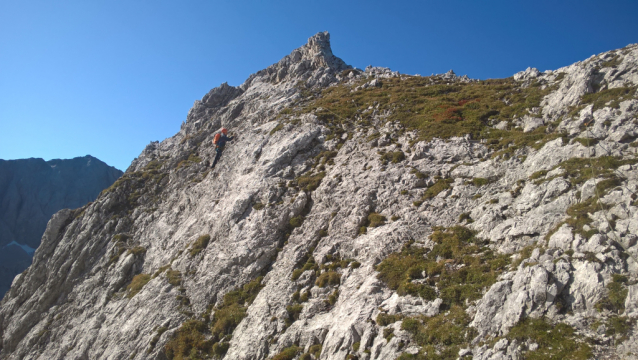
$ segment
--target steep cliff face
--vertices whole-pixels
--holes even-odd
[[[8,290],[15,275],[23,271],[31,262],[32,252],[29,248],[34,249],[38,247],[48,221],[54,213],[64,208],[78,208],[96,199],[100,192],[111,185],[121,176],[122,172],[91,156],[86,156],[67,160],[57,159],[46,161],[36,158],[16,160],[0,160],[0,258],[0,297]]]
[[[637,300],[638,172],[636,166],[638,46],[632,45],[553,71],[526,70],[506,80],[476,81],[450,73],[429,77],[406,76],[383,68],[352,69],[331,53],[328,33],[320,33],[278,63],[253,75],[238,88],[223,84],[195,103],[178,135],[148,146],[120,180],[83,209],[59,211],[50,221],[30,268],[18,277],[0,306],[1,357],[9,359],[163,359],[167,358],[284,359],[410,359],[453,358],[470,355],[475,359],[541,357],[587,358],[593,356],[635,358]],[[208,166],[215,153],[210,141],[222,125],[236,135],[213,171]]]

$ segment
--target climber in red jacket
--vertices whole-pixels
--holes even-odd
[[[216,155],[213,163],[211,168],[215,169],[214,168],[221,156],[226,144],[226,142],[231,141],[235,138],[233,137],[228,137],[227,135],[228,131],[226,128],[222,128],[221,133],[217,133],[214,138],[213,141],[214,146],[215,144],[216,151]]]

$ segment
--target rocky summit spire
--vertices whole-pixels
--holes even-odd
[[[256,91],[260,93],[273,85],[286,88],[294,87],[298,82],[302,81],[306,87],[325,87],[338,82],[337,74],[352,67],[333,54],[330,44],[330,34],[326,32],[320,32],[309,38],[306,44],[294,50],[276,63],[252,75],[239,87],[230,86],[225,83],[213,89],[200,100],[197,100],[189,112],[184,127],[193,124],[196,128],[211,119],[217,119],[221,122],[210,123],[215,127],[219,126],[222,122],[227,124],[239,114],[243,107],[242,102],[231,106],[234,110],[226,113],[225,109],[221,120],[219,111],[233,100],[252,87]],[[259,85],[267,85],[266,89]]]
[[[324,32],[320,32],[308,39],[308,43],[299,49],[295,50],[296,51],[306,51],[305,58],[310,57],[310,60],[313,65],[332,68],[336,70],[341,71],[352,67],[347,65],[339,58],[333,55],[330,43],[330,34],[326,31]],[[296,53],[294,52],[291,55]]]
[[[310,81],[310,85],[319,85],[324,86],[335,80],[333,76],[344,70],[352,68],[341,59],[335,56],[332,52],[330,44],[330,34],[327,32],[320,32],[309,38],[306,44],[294,50],[275,64],[250,76],[240,88],[246,89],[255,81],[278,83],[285,81],[291,81],[295,82],[299,80],[307,81],[310,78],[324,76],[324,80],[318,83],[312,80]]]

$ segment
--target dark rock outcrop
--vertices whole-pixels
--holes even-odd
[[[78,208],[96,199],[100,192],[109,186],[124,173],[95,158],[88,155],[71,159],[56,159],[48,161],[38,158],[11,160],[0,160],[0,298],[8,290],[15,275],[21,272],[30,265],[34,249],[38,247],[48,221],[54,213],[64,208]]]

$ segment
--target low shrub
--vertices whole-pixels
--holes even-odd
[[[127,287],[128,294],[127,295],[128,298],[133,298],[136,294],[140,292],[143,287],[151,280],[151,278],[150,274],[142,274],[144,273],[134,276],[131,282]]]
[[[271,360],[292,360],[298,355],[301,350],[298,346],[293,345],[284,349],[278,354],[274,356]]]
[[[380,214],[376,213],[372,213],[368,215],[368,227],[372,227],[372,228],[384,225],[386,220],[386,218]]]
[[[409,294],[422,297],[428,300],[435,299],[436,293],[433,286],[439,289],[440,295],[444,302],[444,306],[449,307],[456,304],[461,305],[467,300],[475,300],[481,297],[482,290],[496,282],[496,278],[509,264],[509,257],[505,255],[496,255],[488,248],[488,242],[475,237],[472,231],[464,227],[457,226],[450,228],[436,228],[430,238],[435,244],[431,250],[422,247],[414,246],[412,242],[407,243],[399,253],[392,254],[385,259],[377,266],[378,276],[390,289],[395,290],[401,295]],[[426,282],[413,283],[412,280],[423,278],[425,275]]]
[[[324,272],[319,276],[315,282],[315,285],[319,287],[324,287],[327,285],[339,285],[341,276],[337,272],[333,271],[328,271]]]
[[[470,215],[470,213],[463,213],[459,215],[459,222],[467,221],[467,223],[472,223],[473,221],[473,220]]]
[[[331,306],[335,304],[337,302],[339,293],[338,294],[338,290],[335,290],[334,292],[329,295],[327,300],[325,301],[327,305]]]
[[[477,187],[485,186],[486,185],[490,183],[490,180],[483,178],[473,178],[472,180],[472,184]]]
[[[318,270],[319,268],[311,254],[310,254],[306,256],[307,260],[306,261],[301,268],[294,269],[292,275],[291,279],[296,280],[306,271],[314,269],[314,270]]]
[[[388,163],[389,162],[391,162],[395,164],[405,160],[405,154],[400,150],[398,151],[392,152],[388,152],[381,155],[381,161],[384,165]]]
[[[152,338],[150,343],[149,344],[149,348],[147,349],[147,353],[151,353],[153,349],[159,340],[162,334],[168,330],[168,328],[166,327],[161,327],[157,329],[157,331],[156,335]]]
[[[404,317],[403,315],[399,314],[390,315],[385,313],[379,313],[376,319],[376,323],[380,326],[385,326],[389,325],[398,321],[401,321]]]
[[[166,272],[166,276],[169,283],[170,284],[174,286],[179,286],[181,283],[182,278],[181,277],[181,271],[171,269]]]
[[[612,274],[612,280],[606,287],[608,292],[607,296],[596,303],[595,308],[599,311],[608,310],[614,313],[619,314],[623,312],[625,308],[625,301],[628,294],[628,290],[625,285],[628,280],[626,276],[616,274]]]
[[[512,328],[507,336],[510,339],[516,339],[523,344],[532,342],[537,344],[538,348],[533,351],[529,350],[524,353],[524,359],[567,359],[571,360],[590,359],[592,355],[591,347],[585,342],[578,339],[577,335],[572,327],[564,323],[550,324],[545,318],[534,319],[530,318],[526,318]]]
[[[218,344],[217,348],[213,348],[214,351],[221,351],[227,348],[227,342],[232,335],[234,330],[246,315],[246,311],[248,307],[254,300],[259,292],[264,287],[261,283],[263,277],[261,276],[252,281],[235,290],[231,291],[224,295],[222,304],[218,307],[213,309],[209,309],[207,314],[204,314],[204,318],[210,318],[209,313],[214,310],[210,326],[210,332],[212,336],[212,342]]]
[[[438,179],[436,183],[435,183],[427,189],[424,193],[422,197],[422,200],[426,200],[431,199],[435,197],[440,193],[445,190],[450,189],[453,182],[453,180],[448,178],[449,179]]]
[[[269,135],[273,135],[274,134],[280,130],[282,130],[284,126],[282,123],[278,123],[269,133]],[[283,114],[283,111],[282,112]]]
[[[300,315],[303,309],[303,305],[299,304],[294,304],[286,307],[286,310],[288,314],[288,318],[289,324],[299,319],[299,315]]]
[[[135,256],[140,256],[146,253],[146,248],[145,248],[141,246],[136,246],[128,250],[129,255],[130,254],[132,254]]]
[[[206,234],[198,237],[198,238],[193,244],[189,252],[191,256],[191,257],[195,256],[205,249],[209,243],[211,238],[210,235]]]
[[[593,104],[593,111],[600,109],[606,106],[616,109],[620,108],[620,102],[629,99],[636,94],[636,85],[631,87],[621,87],[602,90],[597,92],[584,94],[581,98],[581,105],[589,104]]]
[[[475,330],[469,326],[471,319],[460,305],[453,305],[448,312],[431,317],[420,316],[416,317],[410,317],[403,319],[401,326],[402,330],[406,331],[412,335],[416,343],[421,347],[421,351],[414,357],[410,357],[406,354],[402,355],[399,359],[456,359],[460,348],[468,346],[470,342],[476,334]]]
[[[204,322],[197,320],[191,319],[186,321],[185,321],[176,333],[175,337],[168,341],[165,347],[166,356],[170,359],[175,360],[181,360],[190,359],[194,357],[198,357],[200,358],[209,353],[213,345],[211,341],[206,339],[204,333],[206,330],[206,325]]]
[[[298,177],[296,181],[299,187],[307,191],[314,191],[320,184],[323,178],[325,177],[326,173],[322,171],[320,173],[313,175],[306,175]]]
[[[304,218],[301,214],[290,219],[289,223],[290,227],[294,228],[299,227],[303,224]]]

